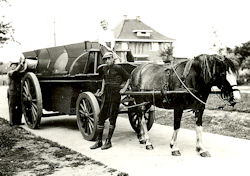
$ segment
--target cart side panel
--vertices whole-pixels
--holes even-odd
[[[66,66],[68,62],[68,55],[64,47],[65,46],[58,46],[60,47],[47,48],[50,58],[50,63],[47,68],[52,71],[52,73],[63,73],[67,74],[66,67]]]
[[[69,45],[65,45],[65,48],[68,54],[68,59],[69,57],[68,62],[66,68],[67,71],[69,71],[71,66],[76,59],[78,57],[85,52],[86,52],[86,46],[85,42],[83,42],[81,43],[73,44]]]
[[[86,51],[86,53],[82,55],[83,56],[77,58],[72,64],[69,70],[69,74],[72,75],[74,75],[84,73],[86,64],[87,64],[87,62],[89,54]]]
[[[48,67],[50,63],[50,57],[47,49],[40,49],[42,50],[37,50],[36,53],[37,53],[38,63],[36,71],[38,73],[52,72],[52,70],[48,70]]]
[[[76,106],[76,102],[78,97],[80,93],[88,91],[92,92],[96,92],[101,86],[101,80],[88,80],[90,81],[80,82],[51,82],[52,83],[44,82],[40,83],[42,92],[43,100],[43,108],[48,111],[52,111],[59,112],[63,114],[75,114]]]
[[[61,84],[55,83],[51,84],[45,83],[47,84],[41,84],[42,93],[43,99],[43,108],[48,111],[53,111],[57,112],[57,111],[63,114],[70,114],[70,109],[72,94],[73,90],[70,84],[66,85],[67,84]]]
[[[31,58],[29,57],[36,58],[37,57],[37,53],[34,51],[27,51],[29,52],[25,52],[22,54],[26,57],[24,58]]]

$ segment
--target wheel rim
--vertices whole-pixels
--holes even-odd
[[[132,128],[137,132],[139,132],[140,127],[139,126],[139,120],[136,109],[132,108],[134,109],[130,110],[129,114],[129,118]],[[152,113],[149,109],[145,114],[145,116],[144,116],[147,126],[148,130],[150,130],[151,126],[150,122],[151,118],[150,120],[151,117],[152,119],[151,114]]]
[[[33,128],[37,128],[40,122],[42,111],[42,106],[41,93],[40,86],[38,80],[33,80],[37,78],[35,77],[34,79],[34,75],[30,74],[28,74],[23,81],[22,92],[22,98],[23,110],[26,122],[29,127]]]
[[[78,111],[80,127],[82,128],[84,133],[87,135],[91,135],[93,132],[95,128],[95,124],[94,121],[95,119],[93,109],[91,106],[90,102],[86,98],[82,98],[79,104],[79,111]]]

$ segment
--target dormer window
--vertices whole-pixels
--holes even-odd
[[[151,36],[151,32],[154,32],[151,30],[133,30],[133,33],[137,33],[135,34],[139,37],[150,37]]]

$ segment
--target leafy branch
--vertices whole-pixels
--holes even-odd
[[[173,60],[173,46],[167,46],[169,47],[164,47],[164,48],[160,50],[160,57],[162,57],[163,62],[171,62],[169,61]]]

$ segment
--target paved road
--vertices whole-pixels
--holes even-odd
[[[90,150],[89,148],[93,143],[83,139],[77,127],[75,116],[58,116],[56,117],[52,117],[42,118],[41,124],[41,128],[37,130],[32,130],[23,125],[24,128],[39,136],[49,139],[83,154],[95,160],[100,161],[108,166],[128,173],[133,176],[170,175],[216,175],[245,175],[249,174],[250,141],[228,137],[207,133],[203,134],[205,144],[213,157],[207,158],[201,158],[195,151],[195,132],[190,130],[181,129],[178,140],[182,155],[179,157],[175,157],[171,156],[169,147],[168,147],[172,132],[172,128],[165,126],[154,124],[150,132],[150,136],[154,145],[155,149],[151,151],[145,150],[145,146],[139,144],[134,132],[132,130],[126,117],[119,116],[115,133],[113,139],[113,147],[107,151],[103,151],[99,149],[95,150]],[[0,116],[8,119],[8,115],[6,95],[6,87],[0,87]]]

